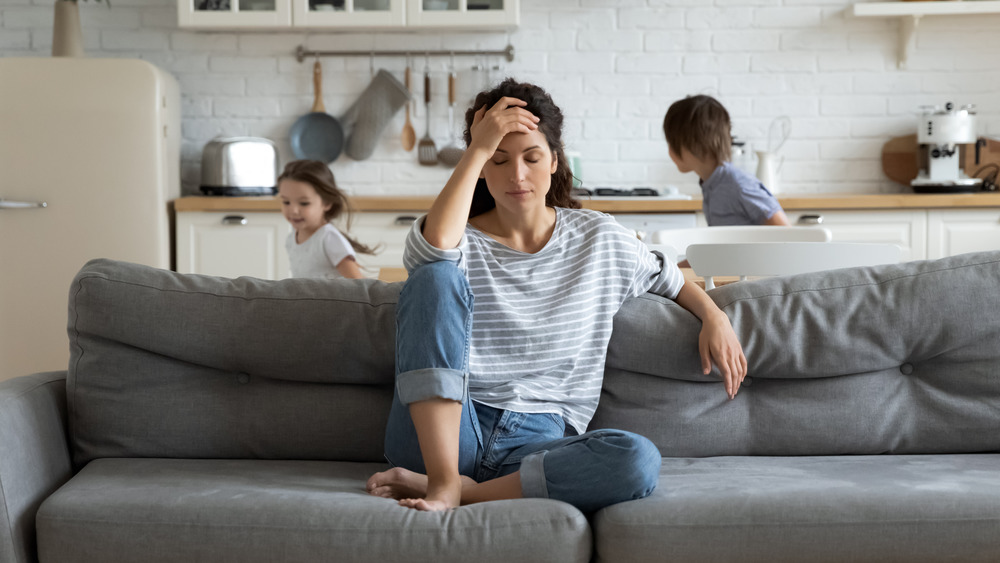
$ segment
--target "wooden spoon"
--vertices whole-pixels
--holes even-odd
[[[410,102],[407,100],[406,109],[406,116],[404,125],[401,136],[401,144],[405,151],[411,151],[414,147],[416,143],[416,134],[410,119]],[[409,93],[411,90],[411,71],[409,63],[405,70],[405,85]]]

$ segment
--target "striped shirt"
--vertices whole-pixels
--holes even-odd
[[[407,238],[403,262],[409,272],[424,264],[444,260],[454,261],[468,277],[474,298],[469,362],[469,398],[492,407],[527,413],[557,413],[579,433],[585,432],[599,402],[606,354],[614,316],[626,298],[650,291],[674,299],[685,281],[675,265],[648,250],[642,242],[609,215],[595,211],[557,208],[553,235],[542,249],[533,255],[509,248],[468,224],[458,247],[444,251],[429,244],[422,234],[423,218],[417,221]]]

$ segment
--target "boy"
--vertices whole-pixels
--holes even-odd
[[[709,226],[738,225],[789,225],[788,219],[777,200],[758,179],[744,172],[729,162],[731,151],[730,120],[728,112],[719,102],[710,96],[697,95],[688,97],[671,105],[664,118],[663,127],[671,158],[681,172],[695,172],[699,177],[703,195],[703,211]]]

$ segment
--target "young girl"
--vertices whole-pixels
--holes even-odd
[[[562,499],[588,513],[617,502],[648,496],[658,481],[661,456],[649,439],[621,430],[586,430],[599,400],[612,318],[626,298],[652,291],[671,298],[703,320],[699,345],[705,374],[716,363],[731,399],[746,373],[746,359],[727,317],[696,284],[685,282],[677,267],[652,252],[608,215],[578,208],[570,196],[572,180],[561,141],[562,113],[541,88],[508,79],[491,91],[481,93],[466,115],[468,149],[426,216],[416,222],[408,238],[403,261],[410,273],[397,305],[397,346],[395,395],[386,430],[385,454],[393,469],[372,475],[367,484],[370,494],[399,500],[400,505],[420,510],[443,510],[474,502],[525,497]]]
[[[291,223],[293,230],[287,238],[286,245],[293,277],[334,278],[363,278],[355,258],[355,252],[374,254],[372,249],[356,241],[329,223],[346,211],[350,223],[350,207],[347,199],[337,187],[332,173],[326,164],[313,160],[300,160],[288,163],[278,179],[278,194],[280,198],[284,217]]]

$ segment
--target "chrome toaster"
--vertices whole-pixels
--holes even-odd
[[[250,137],[218,137],[208,142],[203,149],[201,169],[201,191],[208,195],[235,196],[258,195],[272,195],[276,193],[276,178],[278,174],[278,157],[275,144],[266,138]]]

